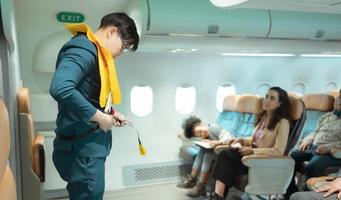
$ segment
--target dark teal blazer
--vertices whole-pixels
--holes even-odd
[[[90,122],[90,118],[95,114],[97,109],[101,110],[98,100],[100,91],[100,79],[96,47],[92,42],[88,40],[85,34],[78,34],[64,45],[61,49],[58,56],[56,66],[56,70],[52,79],[50,90],[50,94],[58,103],[58,114],[56,122],[57,128],[54,130],[57,136],[54,143],[54,150],[61,151],[68,151],[76,156],[95,157],[106,157],[110,152],[112,141],[111,131],[107,132],[99,130],[85,137],[72,141],[62,139],[58,136],[77,136],[92,129],[97,125]]]

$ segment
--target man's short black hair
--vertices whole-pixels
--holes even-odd
[[[193,131],[195,130],[193,130],[196,125],[201,123],[201,119],[195,116],[191,116],[189,117],[183,121],[182,125],[183,131],[184,129],[184,134],[186,138],[190,138],[194,136],[194,132]]]
[[[98,28],[107,28],[105,27],[112,26],[117,27],[122,41],[125,45],[130,47],[130,50],[135,51],[137,50],[139,41],[139,37],[135,23],[126,13],[112,13],[105,16],[101,19],[100,27]]]

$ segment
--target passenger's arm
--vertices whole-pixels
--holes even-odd
[[[225,130],[224,130],[220,133],[219,138],[219,144],[217,145],[221,145],[226,144],[232,139],[233,139],[233,137],[231,133]]]
[[[65,51],[62,59],[59,63],[57,67],[51,83],[50,89],[50,93],[53,98],[60,104],[76,115],[81,121],[87,122],[94,116],[97,110],[91,103],[87,101],[85,97],[76,89],[77,86],[83,79],[92,69],[93,66],[95,66],[96,56],[89,50],[85,48],[75,47],[71,47]]]
[[[253,149],[253,153],[256,155],[262,155],[277,156],[281,156],[283,155],[287,144],[290,128],[290,126],[288,120],[284,119],[283,119],[279,122],[277,129],[276,128],[277,133],[274,132],[275,135],[276,133],[275,142],[275,143],[273,147],[265,148],[255,148]]]
[[[318,125],[316,129],[312,132],[305,138],[302,141],[302,143],[299,148],[302,152],[303,151],[308,148],[309,148],[311,144],[312,144],[317,133],[322,127],[324,123],[325,117],[326,119],[326,114],[324,115],[322,115],[318,123]]]
[[[319,145],[317,149],[316,150],[317,153],[320,154],[325,154],[330,153],[330,151],[334,148],[340,148],[341,146],[341,141],[340,140],[327,144]]]

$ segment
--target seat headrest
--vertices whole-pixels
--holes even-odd
[[[339,90],[333,90],[335,91],[330,91],[327,93],[335,98],[337,98],[339,96],[340,92]]]
[[[239,96],[237,104],[236,109],[235,111],[245,113],[252,113],[257,114],[261,112],[262,110],[262,98],[256,95],[244,94],[246,95],[243,95]]]
[[[2,178],[7,165],[7,161],[9,156],[10,144],[10,130],[8,113],[7,109],[3,101],[0,98],[0,180]]]
[[[239,97],[239,95],[229,95],[225,97],[223,103],[223,110],[226,111],[235,111],[236,109],[237,104]]]
[[[298,99],[293,97],[289,97],[290,110],[289,115],[290,120],[296,120],[300,119],[304,110],[304,105],[302,101]]]
[[[333,109],[334,103],[334,97],[330,95],[321,93],[317,94],[312,94],[304,95],[302,98],[302,99],[305,104],[307,110],[315,110],[325,112],[330,111]]]
[[[298,98],[298,99],[302,97],[303,96],[299,93],[295,92],[287,92],[289,97],[293,97]]]
[[[22,113],[31,113],[31,109],[30,98],[29,89],[27,88],[20,88],[17,97],[18,95],[18,102],[19,112]]]

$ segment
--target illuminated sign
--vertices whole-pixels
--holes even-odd
[[[59,12],[56,17],[58,21],[65,23],[81,23],[83,22],[85,18],[83,14],[74,12]]]

